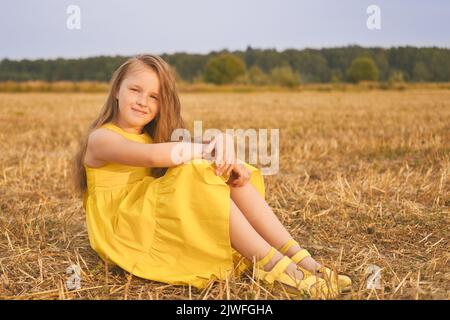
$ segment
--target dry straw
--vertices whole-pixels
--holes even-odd
[[[185,121],[192,125],[194,120],[203,120],[204,127],[233,128],[280,128],[280,174],[266,177],[267,199],[274,212],[297,240],[322,262],[350,276],[354,281],[353,292],[339,298],[346,299],[448,299],[450,287],[449,253],[450,90],[413,90],[403,91],[264,93],[213,93],[209,94],[187,93],[181,96]],[[241,277],[212,282],[203,291],[187,286],[174,286],[137,278],[113,266],[106,266],[89,246],[83,209],[71,186],[70,162],[76,150],[78,140],[102,105],[104,94],[59,93],[0,94],[0,299],[289,299],[283,292],[273,292],[253,279],[250,270]],[[372,264],[381,267],[381,289],[368,290],[366,284],[366,268]],[[81,288],[71,291],[66,288],[67,267],[74,264],[81,268]]]

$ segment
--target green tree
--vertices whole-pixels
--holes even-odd
[[[404,89],[405,87],[405,76],[403,71],[397,70],[392,70],[390,74],[388,80],[388,86],[391,88]]]
[[[389,84],[404,83],[405,81],[403,72],[398,70],[396,70],[391,72],[388,80]]]
[[[249,69],[248,74],[248,78],[250,82],[251,83],[257,85],[264,85],[269,83],[270,79],[268,75],[261,70],[262,69],[255,65]]]
[[[249,46],[247,50],[230,52],[226,50],[204,54],[193,54],[185,53],[163,54],[162,58],[175,68],[180,77],[185,81],[192,82],[204,81],[206,68],[209,59],[226,53],[231,54],[243,60],[247,66],[256,66],[267,75],[275,68],[282,66],[289,65],[294,72],[301,72],[301,82],[357,81],[350,78],[348,72],[353,61],[359,57],[371,57],[379,71],[379,80],[388,82],[393,72],[401,71],[405,81],[419,81],[450,82],[450,49],[433,47],[425,48],[410,47],[374,48],[365,48],[357,46],[350,46],[338,48],[308,49],[301,50],[289,49],[279,52],[274,49],[257,49]],[[114,70],[129,57],[123,56],[98,56],[94,57],[75,59],[64,59],[12,60],[6,59],[0,60],[0,81],[15,81],[42,80],[46,81],[69,80],[75,81],[92,80],[109,81]],[[248,75],[236,77],[234,81],[250,81]],[[254,71],[255,79],[259,78],[260,72]]]
[[[299,73],[294,73],[291,67],[289,66],[284,66],[282,67],[277,67],[271,70],[271,72],[270,76],[273,82],[276,84],[283,86],[290,87],[294,87],[299,85],[300,81],[300,77]]]
[[[326,59],[322,55],[319,50],[307,49],[300,52],[296,50],[290,49],[280,54],[282,59],[282,64],[287,64],[291,66],[294,71],[301,72],[303,82],[328,82],[330,79],[330,70]]]
[[[222,84],[231,83],[237,79],[240,76],[244,74],[246,70],[244,61],[238,57],[232,54],[228,53],[224,53],[214,57],[210,58],[207,63],[205,72],[204,77],[205,81],[217,84]]]
[[[377,66],[373,59],[366,57],[360,57],[353,60],[347,72],[350,81],[355,82],[363,81],[364,80],[375,81],[379,79],[379,71]]]
[[[386,51],[385,49],[377,48],[375,48],[373,54],[373,58],[379,70],[379,79],[381,80],[385,80],[388,78],[390,69],[389,62],[387,58]]]
[[[340,69],[332,69],[330,73],[331,77],[330,79],[332,83],[338,83],[342,82],[343,78],[344,78],[342,73]]]
[[[416,63],[415,63],[413,71],[413,80],[416,81],[422,82],[423,81],[428,81],[431,79],[431,75],[429,70],[426,64],[422,62],[418,62]]]

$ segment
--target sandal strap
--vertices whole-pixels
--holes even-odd
[[[304,274],[304,279],[308,278],[309,277],[314,275],[309,271],[299,265],[297,265],[297,267],[301,272],[302,270],[303,276]]]
[[[288,240],[279,250],[282,254],[284,254],[288,251],[290,247],[297,245],[299,246],[298,242],[296,240],[292,239]]]
[[[299,251],[292,256],[291,259],[293,261],[297,264],[301,262],[304,259],[311,256],[311,254],[305,249],[303,249]]]
[[[271,270],[266,274],[265,279],[267,282],[272,283],[279,278],[280,278],[281,273],[282,275],[286,269],[292,262],[292,261],[289,257],[283,256],[283,258],[279,260]]]
[[[325,277],[331,281],[338,281],[340,275],[333,270],[327,267],[323,266],[322,267],[317,269],[316,272],[319,273],[323,274]]]
[[[271,248],[267,254],[261,259],[257,262],[258,267],[264,267],[272,258],[275,254],[276,253],[276,249],[273,247],[271,247]]]
[[[338,292],[334,289],[336,288],[331,288],[327,285],[325,280],[313,276],[303,280],[302,283],[303,286],[309,294],[316,298],[325,299],[332,298],[336,296]]]

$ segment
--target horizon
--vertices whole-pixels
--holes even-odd
[[[60,57],[44,57],[17,59],[13,59],[5,57],[1,58],[0,61],[6,60],[13,61],[36,61],[38,60],[51,61],[60,59],[65,60],[72,60],[85,59],[105,57],[128,57],[140,54],[147,53],[151,53],[159,55],[173,55],[177,54],[200,55],[208,55],[214,52],[220,52],[226,50],[231,53],[236,52],[246,52],[247,48],[243,49],[232,50],[225,48],[221,49],[217,49],[206,53],[192,52],[181,51],[177,52],[170,53],[164,52],[161,53],[147,52],[136,53],[127,55],[123,54],[113,54],[109,55],[101,54],[89,56]],[[315,48],[311,47],[299,48],[287,48],[280,50],[276,48],[271,47],[265,48],[261,48],[249,46],[253,50],[259,50],[263,51],[268,50],[274,50],[279,53],[288,50],[296,50],[300,51],[305,50],[318,50],[339,49],[353,47],[358,47],[366,49],[383,49],[387,50],[397,48],[405,48],[428,49],[433,49],[450,50],[450,46],[446,47],[442,46],[418,46],[412,45],[390,46],[386,47],[380,46],[364,46],[356,44],[349,44],[349,45]]]

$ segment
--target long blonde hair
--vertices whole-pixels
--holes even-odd
[[[89,127],[86,134],[82,138],[79,143],[79,149],[74,159],[73,170],[75,190],[80,193],[84,193],[87,187],[86,174],[84,166],[84,159],[87,147],[88,138],[90,133],[104,124],[110,122],[116,118],[119,112],[116,95],[124,78],[131,67],[142,63],[154,70],[158,76],[160,84],[159,101],[160,108],[156,117],[144,127],[144,131],[150,135],[154,143],[169,142],[174,129],[186,127],[181,116],[181,107],[176,85],[175,74],[172,68],[159,56],[150,54],[136,55],[125,62],[113,73],[107,98],[99,114]],[[156,177],[161,177],[166,172],[167,168],[153,168],[152,175]]]

